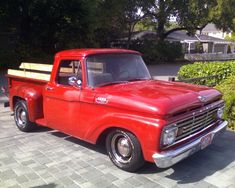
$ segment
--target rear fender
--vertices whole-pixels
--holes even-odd
[[[41,91],[35,88],[26,86],[22,86],[17,88],[16,89],[15,94],[17,94],[12,97],[12,101],[13,107],[14,107],[18,99],[23,99],[27,102],[27,106],[29,115],[29,119],[31,122],[35,122],[36,119],[43,118],[43,99]]]

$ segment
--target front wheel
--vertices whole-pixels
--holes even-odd
[[[136,136],[129,132],[117,129],[112,131],[111,131],[106,138],[106,148],[109,156],[112,162],[119,168],[126,171],[133,172],[140,168],[144,163],[144,161],[140,144]]]
[[[18,128],[20,130],[24,132],[28,132],[32,130],[33,130],[34,126],[32,122],[29,121],[27,105],[25,101],[23,100],[21,100],[17,102],[14,108],[14,117],[16,125]]]

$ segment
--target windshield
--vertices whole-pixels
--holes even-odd
[[[120,83],[131,81],[142,80],[151,78],[147,68],[141,56],[136,54],[96,54],[98,55],[93,55],[88,57],[86,61],[88,81],[88,85],[92,87],[94,87],[111,84]]]

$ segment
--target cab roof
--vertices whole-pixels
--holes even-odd
[[[131,50],[123,49],[106,48],[101,48],[97,49],[77,49],[65,50],[57,53],[56,56],[57,57],[69,57],[69,56],[73,57],[80,56],[85,56],[83,57],[96,54],[117,53],[125,53],[136,54],[140,54],[139,52]]]

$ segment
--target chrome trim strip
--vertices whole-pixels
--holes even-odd
[[[178,120],[169,122],[169,124],[175,124],[179,122],[180,121],[185,121],[191,117],[199,115],[204,113],[204,112],[209,109],[205,109],[207,108],[212,109],[214,108],[221,107],[221,108],[225,106],[224,101],[225,100],[220,100],[202,107],[198,109],[196,109],[190,112],[186,113],[185,117],[181,119],[178,119],[176,115],[175,117],[173,118]]]
[[[205,131],[210,128],[218,122],[215,122],[211,124],[201,130],[200,131],[190,135],[186,137],[175,142],[171,145],[167,146],[161,149],[166,149],[180,143],[181,142],[183,142],[189,139],[190,139],[198,134],[199,134]]]
[[[212,134],[212,141],[213,141],[215,136],[216,136],[224,130],[226,130],[226,127],[228,123],[227,121],[224,121],[220,124],[214,129],[205,135],[202,136],[192,142],[180,147],[168,151],[164,151],[160,153],[156,153],[152,156],[155,163],[159,168],[165,168],[169,167],[186,158],[196,152],[200,150],[201,150],[201,139],[207,135]]]

